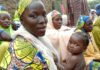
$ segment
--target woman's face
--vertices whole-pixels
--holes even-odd
[[[92,20],[86,20],[88,21],[84,24],[83,28],[87,31],[85,32],[91,32],[93,28],[92,24],[93,24]]]
[[[22,25],[24,26],[26,30],[32,34],[37,37],[39,36],[43,36],[45,33],[47,21],[46,16],[46,12],[44,6],[39,2],[32,2],[25,10],[22,15],[21,18]]]
[[[67,48],[68,51],[73,54],[79,54],[83,52],[84,51],[84,47],[83,40],[81,37],[77,37],[76,35],[72,35],[69,41]]]
[[[56,16],[52,19],[53,25],[55,29],[60,29],[62,25],[62,17],[59,15]]]
[[[0,25],[4,28],[8,28],[10,26],[11,22],[11,18],[9,14],[3,13],[1,14],[0,15]]]

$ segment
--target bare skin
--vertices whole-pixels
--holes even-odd
[[[86,49],[87,48],[87,45],[89,42],[86,41],[86,39],[84,39],[85,38],[85,36],[83,37],[81,35],[78,35],[78,34],[72,34],[71,38],[70,39],[67,47],[67,52],[66,53],[68,54],[66,55],[66,59],[62,61],[61,62],[62,65],[63,65],[64,68],[63,69],[62,68],[60,70],[84,70],[85,67],[85,60],[84,59],[83,53]],[[88,39],[88,36],[87,36],[87,39]],[[87,42],[86,44],[85,42]],[[83,39],[84,39],[84,40]],[[85,40],[85,41],[84,41]]]

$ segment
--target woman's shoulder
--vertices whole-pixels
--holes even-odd
[[[25,36],[17,35],[14,40],[14,48],[19,48],[17,47],[22,48],[23,47],[24,49],[24,47],[32,49],[35,48],[32,43],[28,40],[28,38],[23,37]]]

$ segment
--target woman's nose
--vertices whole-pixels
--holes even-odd
[[[59,20],[59,23],[62,24],[62,20]]]
[[[41,23],[47,23],[46,20],[46,18],[42,16],[39,16],[38,18],[38,22]]]

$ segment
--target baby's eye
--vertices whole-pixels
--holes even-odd
[[[76,47],[80,47],[77,43],[76,46]]]

